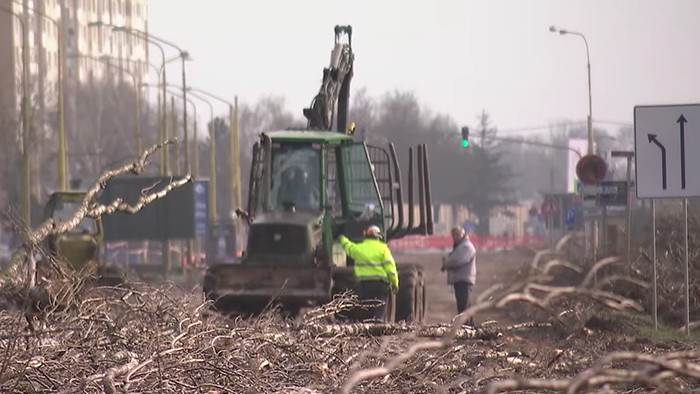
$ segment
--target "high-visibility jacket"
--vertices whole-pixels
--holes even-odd
[[[377,239],[371,238],[367,238],[359,243],[354,243],[344,236],[340,236],[339,241],[347,255],[351,257],[354,261],[354,270],[355,276],[357,281],[376,280],[381,280],[386,282],[394,288],[399,288],[398,275],[395,261],[387,244]]]

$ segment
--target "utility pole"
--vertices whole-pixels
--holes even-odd
[[[167,281],[171,265],[170,242],[168,239],[164,239],[161,244],[163,276]],[[169,138],[167,124],[167,97],[163,94],[162,99],[161,130],[160,128],[161,138],[161,142],[167,141]],[[168,160],[169,160],[168,151],[168,146],[166,146],[161,149],[162,153],[161,158],[162,162],[161,165],[161,175],[164,177],[168,176],[170,170]],[[163,68],[163,79],[165,76],[165,72]]]
[[[23,126],[22,139],[21,173],[22,177],[21,184],[22,195],[21,196],[21,209],[22,217],[28,230],[31,229],[31,215],[30,206],[31,202],[30,193],[31,182],[30,177],[30,158],[29,151],[30,145],[29,141],[30,137],[29,112],[29,90],[28,86],[29,70],[29,48],[28,44],[29,38],[29,28],[28,7],[27,0],[24,0],[24,11],[21,17],[23,27],[22,30],[23,37],[22,44],[22,72],[23,76],[22,81],[22,122]]]
[[[175,98],[171,95],[171,129],[174,137],[176,138],[178,134],[177,114],[175,108]],[[173,170],[176,174],[180,174],[181,171],[180,166],[180,151],[179,144],[176,144],[175,149],[174,166]]]
[[[242,204],[241,193],[240,155],[239,136],[240,131],[239,124],[239,114],[238,97],[235,95],[234,106],[234,119],[231,138],[232,151],[231,154],[231,166],[235,173],[235,177],[233,181],[235,188],[232,198],[236,198],[232,202],[233,204],[232,209],[238,208]]]

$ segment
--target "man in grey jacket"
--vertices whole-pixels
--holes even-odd
[[[451,230],[451,234],[454,242],[452,250],[447,257],[443,258],[442,271],[447,271],[447,282],[454,286],[455,296],[457,305],[458,315],[468,308],[471,290],[475,283],[476,275],[476,250],[463,228],[457,226]],[[474,326],[473,317],[468,324]]]

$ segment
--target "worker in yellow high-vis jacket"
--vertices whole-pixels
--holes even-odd
[[[353,259],[355,277],[360,286],[359,298],[366,304],[369,310],[370,318],[384,320],[386,312],[386,305],[390,290],[397,291],[399,284],[396,264],[388,245],[382,239],[381,231],[378,226],[372,225],[364,231],[364,241],[355,244],[343,235],[339,236],[339,241],[348,256]],[[382,305],[376,302],[369,306],[369,300],[380,300]]]

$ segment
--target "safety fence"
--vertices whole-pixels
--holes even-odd
[[[529,248],[542,248],[546,246],[547,240],[546,236],[528,235],[519,237],[509,236],[484,236],[470,235],[470,239],[478,251],[496,251],[509,250],[526,247]],[[437,235],[432,236],[407,236],[400,239],[392,240],[388,243],[392,251],[402,252],[426,252],[451,250],[453,246],[453,241],[451,236],[447,235]]]

